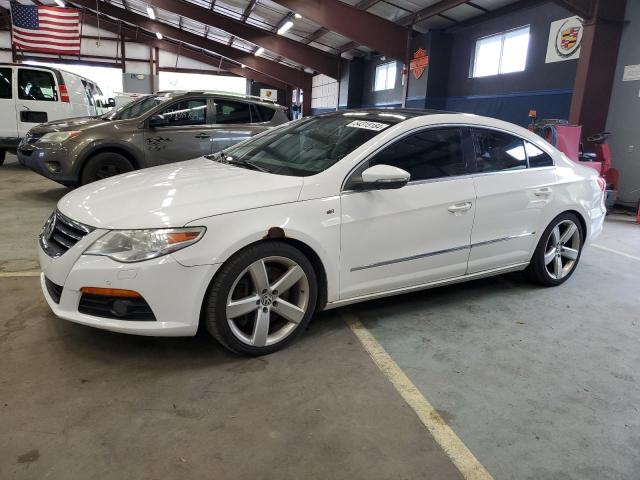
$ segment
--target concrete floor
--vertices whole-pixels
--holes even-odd
[[[205,336],[183,339],[158,339],[119,335],[76,325],[54,318],[43,301],[36,278],[0,277],[0,456],[0,479],[213,478],[299,479],[303,478],[436,479],[460,478],[458,472],[351,333],[337,310],[321,314],[294,346],[270,357],[246,360],[229,355]],[[495,479],[640,479],[640,396],[637,366],[640,362],[640,320],[638,312],[640,262],[602,249],[587,249],[575,276],[564,286],[550,290],[533,287],[516,274],[361,304],[348,309],[368,328]],[[35,250],[36,233],[65,189],[9,162],[0,168],[0,220],[6,231],[0,241],[0,272],[16,272],[37,269]],[[623,217],[611,218],[597,244],[639,256],[640,228]]]

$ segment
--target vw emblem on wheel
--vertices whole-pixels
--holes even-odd
[[[267,293],[268,294],[264,294],[261,299],[261,304],[265,307],[271,306],[273,302],[273,298],[272,295]]]

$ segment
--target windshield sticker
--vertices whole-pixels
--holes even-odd
[[[376,131],[380,131],[390,126],[387,124],[376,122],[361,120],[356,120],[346,125],[346,127],[366,129]]]

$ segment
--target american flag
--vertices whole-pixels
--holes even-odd
[[[26,51],[66,54],[80,54],[80,29],[79,10],[70,8],[63,8],[48,6],[24,5],[17,2],[11,2],[12,32],[12,42],[19,48]]]

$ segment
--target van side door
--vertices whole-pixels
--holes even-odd
[[[17,67],[17,96],[15,106],[16,123],[19,137],[23,137],[33,126],[43,123],[60,119],[66,117],[63,113],[67,111],[60,100],[59,88],[54,74],[51,70]]]

